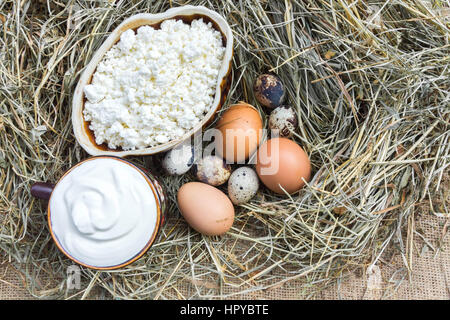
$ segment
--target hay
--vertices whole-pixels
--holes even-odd
[[[66,285],[67,269],[72,263],[59,252],[50,237],[45,216],[45,205],[29,196],[30,185],[37,181],[54,181],[69,167],[88,156],[76,143],[72,133],[70,114],[71,97],[80,73],[110,31],[126,17],[139,12],[159,12],[184,3],[176,1],[6,1],[0,2],[0,256],[20,270],[27,288],[34,297],[49,298],[183,299],[192,298],[226,298],[278,287],[298,279],[304,281],[305,287],[319,290],[344,275],[345,271],[376,262],[390,244],[395,243],[409,270],[412,247],[401,240],[404,225],[408,234],[414,232],[414,206],[430,201],[432,215],[448,216],[448,191],[440,186],[449,162],[450,80],[449,1],[331,1],[315,0],[293,1],[188,1],[193,5],[204,5],[221,13],[230,23],[235,35],[235,57],[233,67],[233,84],[226,104],[242,100],[258,106],[251,90],[253,79],[262,72],[270,70],[278,73],[287,87],[289,103],[299,112],[299,126],[294,139],[310,154],[314,177],[303,190],[289,197],[275,195],[262,188],[251,202],[238,208],[235,223],[231,231],[224,237],[204,237],[189,229],[176,209],[175,196],[178,186],[194,177],[165,177],[159,168],[159,157],[136,157],[131,159],[155,171],[169,188],[170,218],[157,243],[138,261],[118,271],[104,272],[82,269],[82,288],[70,291]],[[434,199],[445,199],[434,204]]]

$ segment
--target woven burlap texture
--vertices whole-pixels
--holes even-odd
[[[404,258],[393,245],[389,252],[371,268],[367,266],[366,270],[360,274],[350,273],[342,280],[314,295],[314,299],[395,299],[407,300],[416,299],[431,299],[450,300],[450,237],[447,232],[448,218],[440,218],[424,211],[420,216],[416,217],[415,226],[416,230],[421,230],[421,235],[416,234],[413,238],[412,256],[407,258],[410,269],[404,262]],[[8,263],[3,263],[0,267],[0,299],[34,299],[26,289],[26,277]],[[280,287],[233,297],[240,299],[269,299],[273,300],[290,299],[304,299],[310,292],[301,287],[301,281],[288,283]],[[191,289],[187,287],[177,288],[182,292]],[[95,296],[90,296],[89,299],[95,299]],[[46,279],[38,279],[44,283]]]

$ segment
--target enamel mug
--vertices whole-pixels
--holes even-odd
[[[140,258],[154,243],[164,223],[167,205],[166,197],[163,187],[149,171],[125,159],[113,156],[94,156],[78,163],[65,172],[56,184],[42,183],[35,183],[31,188],[31,194],[35,197],[48,200],[47,212],[49,229],[56,246],[69,258],[79,264],[93,269],[106,270],[116,269],[126,266]]]

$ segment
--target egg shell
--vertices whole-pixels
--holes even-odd
[[[194,160],[194,148],[190,145],[183,144],[176,147],[167,152],[164,157],[162,161],[162,166],[165,170],[165,171],[171,175],[181,175],[187,172],[192,167]]]
[[[259,186],[259,181],[258,177],[256,173],[252,168],[248,167],[241,167],[233,171],[228,181],[228,195],[234,204],[242,204],[247,202],[254,197],[258,190]]]
[[[284,137],[288,138],[293,136],[293,131],[297,128],[298,124],[297,114],[294,109],[288,106],[284,105],[277,108],[272,111],[269,118],[269,129],[274,130],[278,130],[278,134],[280,137]]]
[[[285,96],[285,89],[283,84],[281,80],[277,75],[273,74],[262,74],[256,78],[253,86],[255,97],[259,103],[266,107],[275,108],[279,106],[284,102]]]
[[[290,139],[278,137],[268,140],[262,144],[258,150],[255,169],[259,177],[266,187],[279,194],[284,194],[283,188],[290,194],[295,192],[302,188],[305,183],[302,179],[309,181],[311,174],[311,165],[308,156],[300,146]]]
[[[231,174],[231,168],[222,158],[215,156],[206,156],[198,161],[198,162],[195,166],[195,174],[198,180],[209,184],[215,186],[221,185],[227,181]]]
[[[199,182],[191,182],[183,185],[179,190],[177,196],[178,206],[184,218],[191,227],[197,231],[205,235],[221,235],[227,232],[231,227],[234,221],[235,214],[233,205],[230,199],[223,192],[216,188],[207,184]]]
[[[257,109],[250,105],[244,102],[230,106],[222,115],[216,126],[220,132],[220,136],[215,138],[215,145],[217,153],[225,159],[229,163],[243,163],[249,156],[255,152],[261,141],[262,135],[262,119]]]

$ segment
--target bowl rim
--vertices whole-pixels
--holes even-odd
[[[149,185],[152,192],[155,198],[156,208],[156,223],[153,231],[145,245],[138,253],[121,263],[110,266],[96,266],[84,263],[74,257],[65,249],[64,249],[54,231],[52,225],[50,205],[52,193],[48,199],[47,210],[47,220],[50,234],[54,242],[60,251],[67,257],[78,264],[91,269],[100,270],[112,270],[121,268],[130,264],[142,257],[155,242],[162,227],[162,222],[164,219],[164,213],[162,207],[163,203],[159,196],[159,191],[152,180],[145,171],[135,164],[127,159],[126,159],[112,155],[101,155],[97,156],[93,156],[85,159],[77,163],[70,168],[58,179],[53,188],[54,190],[58,183],[75,168],[89,161],[99,159],[110,159],[122,162],[134,168],[142,175]]]
[[[94,54],[89,62],[85,67],[79,79],[73,95],[72,106],[72,124],[75,137],[77,141],[86,152],[92,156],[103,155],[111,155],[120,157],[150,155],[167,151],[190,138],[204,127],[207,123],[211,122],[217,112],[222,106],[222,89],[224,81],[228,81],[233,57],[233,45],[234,41],[232,31],[228,23],[221,15],[214,11],[203,6],[199,6],[186,5],[183,6],[171,8],[164,12],[154,14],[152,13],[141,13],[133,15],[126,19],[116,27],[104,41]],[[151,147],[141,149],[129,150],[115,150],[111,149],[103,150],[98,145],[91,141],[85,130],[85,124],[84,117],[82,112],[84,107],[84,95],[83,90],[85,85],[89,84],[98,64],[109,49],[120,39],[120,35],[125,31],[134,27],[128,27],[134,23],[139,22],[139,26],[145,25],[156,24],[169,19],[180,16],[192,16],[195,15],[204,15],[214,21],[226,39],[225,53],[217,80],[214,99],[210,109],[200,122],[187,132],[179,139],[172,140],[166,143]],[[149,23],[140,23],[147,20]]]

